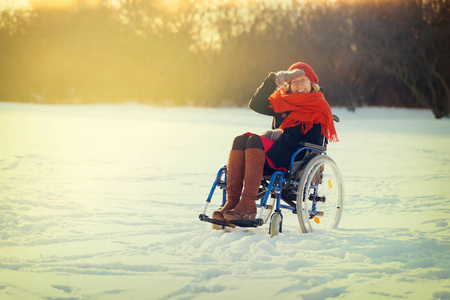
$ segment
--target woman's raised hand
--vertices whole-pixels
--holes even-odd
[[[280,71],[275,74],[275,82],[278,87],[284,84],[290,82],[293,78],[300,77],[305,75],[305,72],[301,70],[297,69],[295,69],[291,71]]]

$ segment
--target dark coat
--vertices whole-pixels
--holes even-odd
[[[294,127],[286,128],[283,134],[280,138],[266,153],[267,157],[279,168],[288,168],[292,154],[300,147],[298,142],[306,142],[323,146],[327,141],[321,134],[321,126],[318,124],[314,124],[312,128],[304,135],[301,131],[301,125],[299,125]],[[273,117],[272,129],[278,129],[283,121],[291,112],[275,113],[273,109],[268,106],[270,105],[269,96],[277,89],[274,73],[270,73],[261,86],[260,86],[252,97],[249,103],[249,107],[256,112],[265,115]],[[297,159],[302,159],[300,155]]]

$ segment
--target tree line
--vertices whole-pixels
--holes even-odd
[[[450,114],[450,5],[448,0],[342,0],[333,2],[325,0],[240,1],[238,5],[231,1],[181,1],[170,6],[163,1],[153,0],[122,0],[120,5],[113,5],[106,0],[96,9],[81,6],[71,10],[30,10],[2,11],[0,18],[0,101],[13,101],[43,103],[117,103],[129,101],[163,105],[244,106],[269,72],[287,69],[292,62],[301,61],[309,63],[317,73],[330,106],[344,106],[351,110],[361,106],[425,107],[431,109],[437,119]]]

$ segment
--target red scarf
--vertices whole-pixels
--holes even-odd
[[[314,124],[321,124],[321,134],[327,138],[331,142],[335,142],[339,141],[335,130],[333,118],[331,110],[322,93],[320,92],[289,94],[284,91],[284,89],[277,89],[269,98],[270,106],[277,113],[292,111],[283,121],[279,128],[283,130],[287,128],[302,125],[302,133],[305,134],[312,128]]]

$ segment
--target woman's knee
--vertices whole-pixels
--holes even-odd
[[[264,149],[263,146],[263,144],[261,138],[257,135],[253,135],[248,138],[246,144],[246,149],[251,148]]]
[[[232,150],[244,150],[246,149],[246,145],[247,141],[249,138],[249,136],[245,135],[242,135],[238,136],[234,139],[232,147]]]

